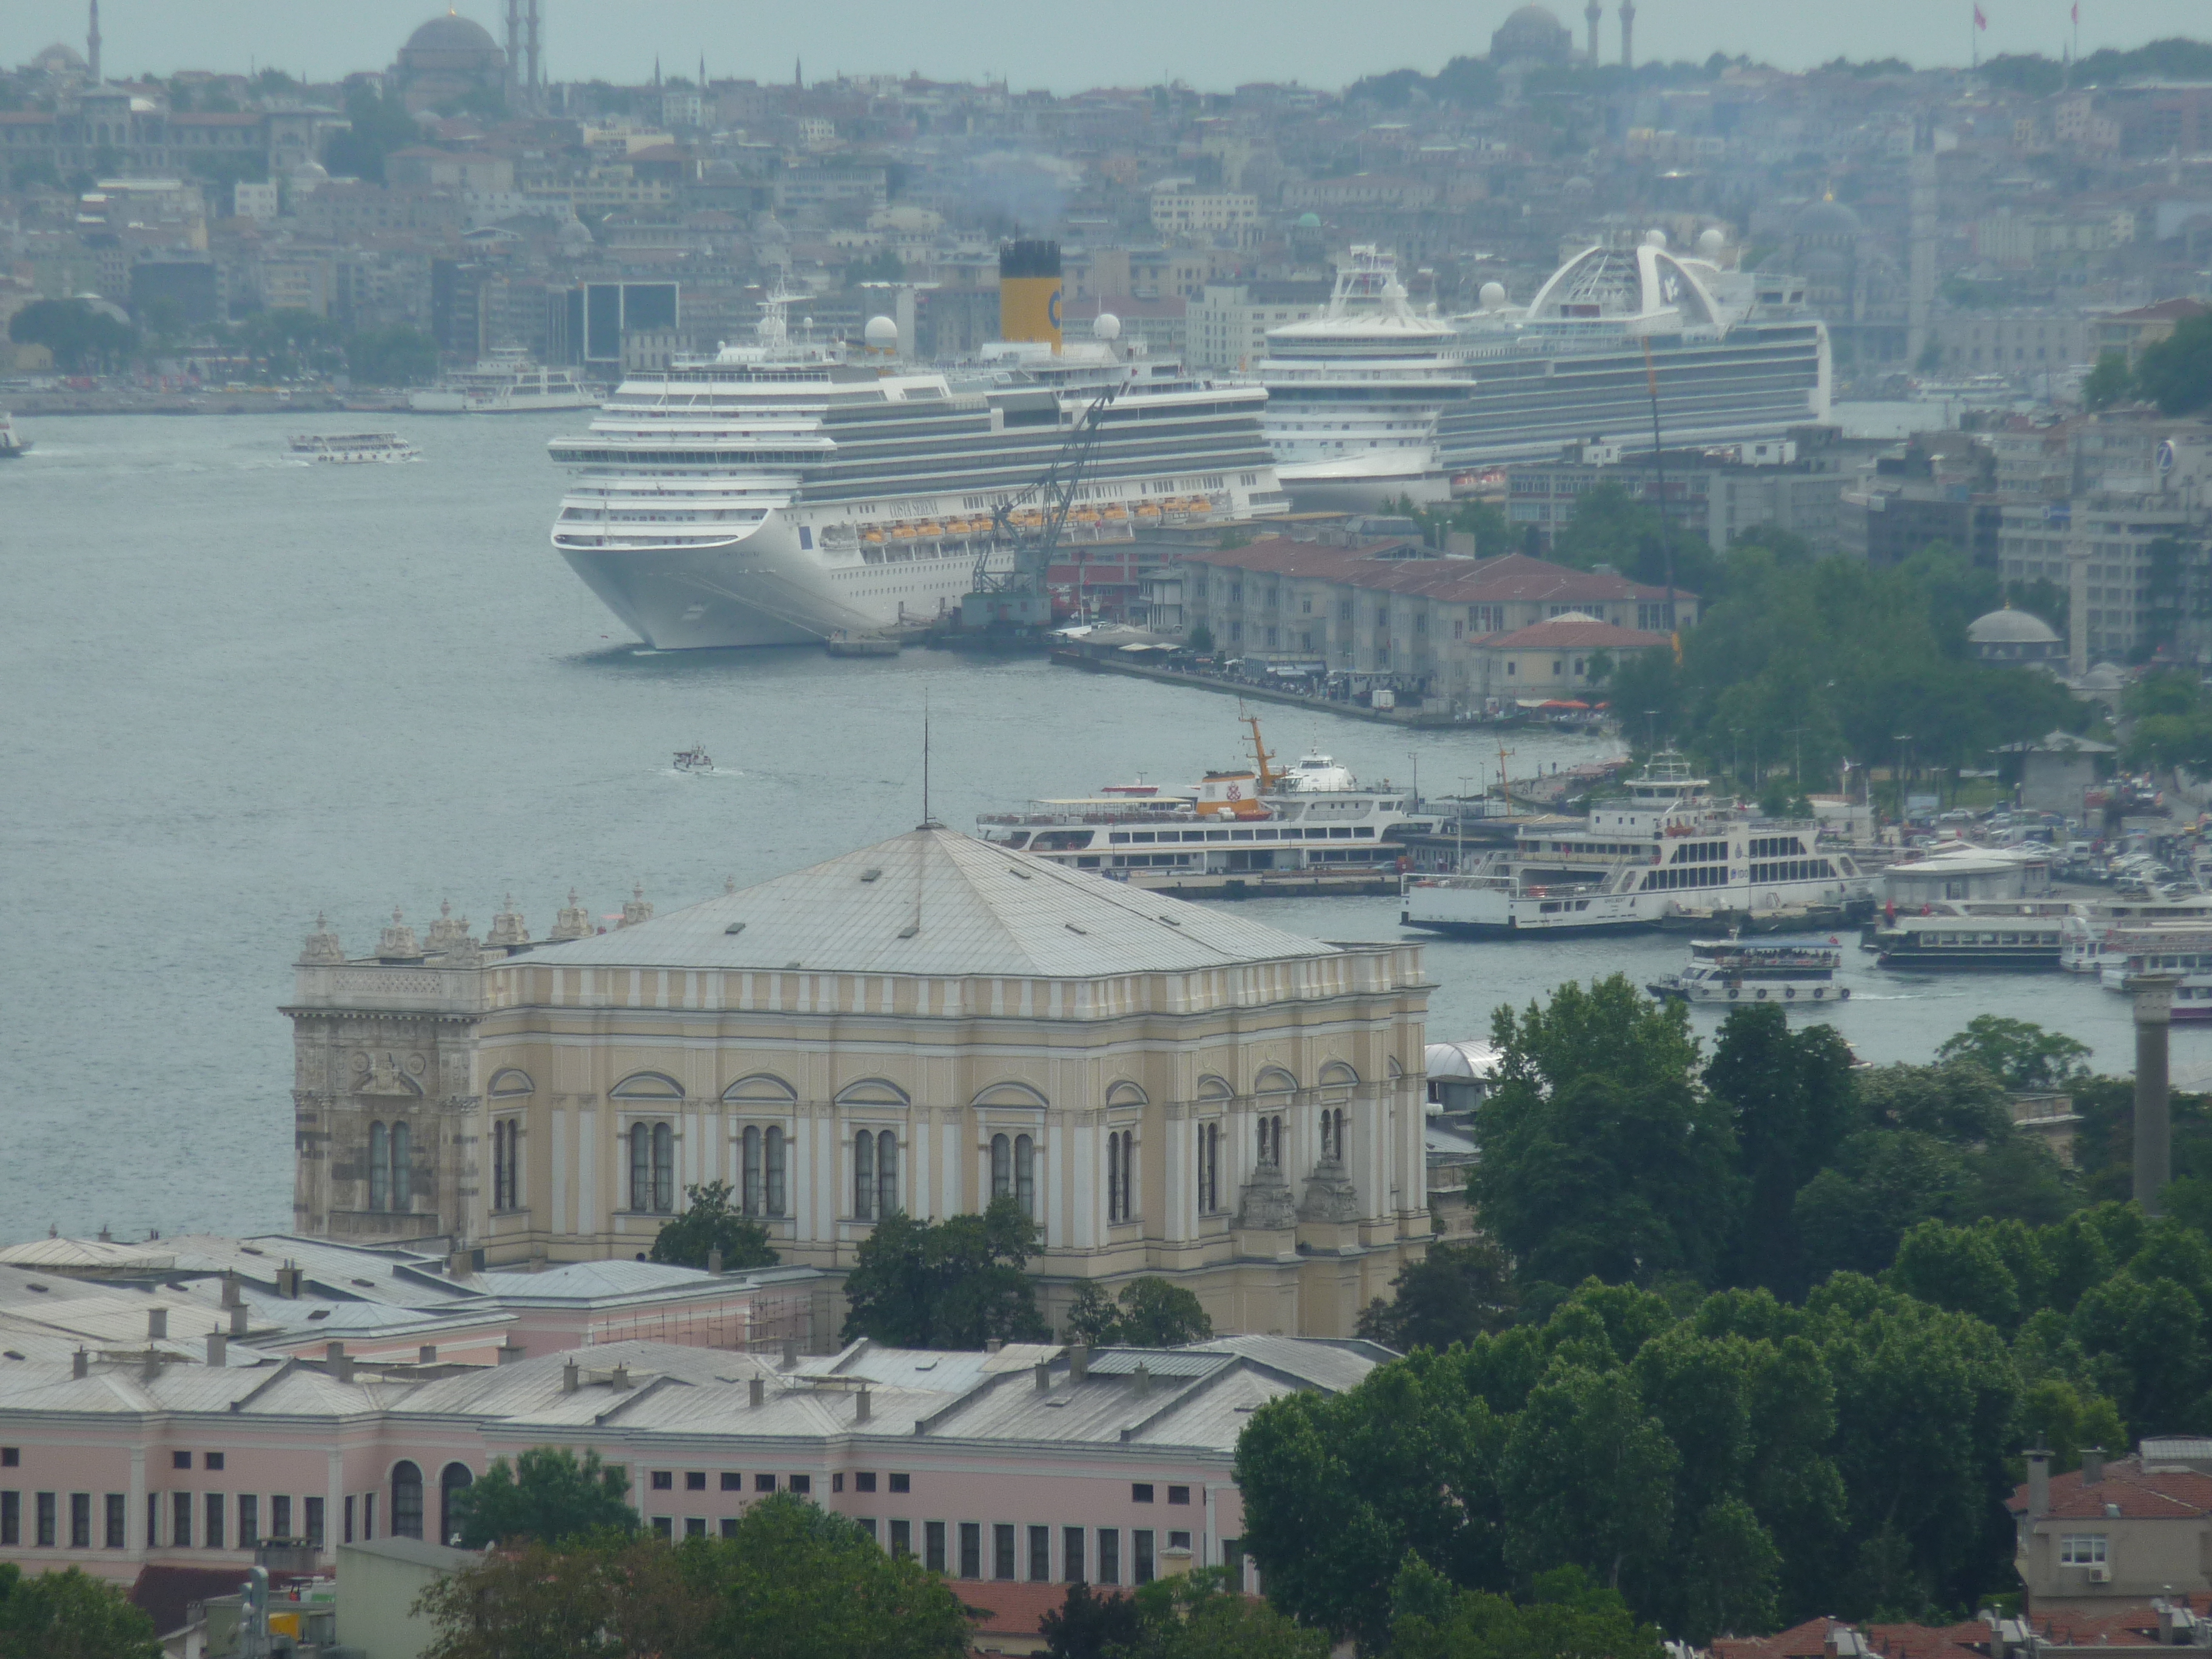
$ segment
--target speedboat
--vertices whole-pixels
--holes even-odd
[[[690,748],[675,752],[673,759],[674,768],[680,772],[688,773],[714,771],[714,762],[702,745],[695,744]]]

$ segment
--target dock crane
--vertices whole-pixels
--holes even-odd
[[[1108,410],[1126,383],[1117,382],[1104,388],[1085,409],[1048,469],[1036,481],[993,509],[994,537],[977,561],[971,591],[961,602],[960,625],[966,633],[988,629],[1042,630],[1051,626],[1052,607],[1048,580],[1052,558],[1097,446]],[[1015,511],[1035,499],[1042,504],[1042,523],[1019,527],[1012,522]],[[1001,571],[990,568],[991,552],[1006,541],[1013,544],[1012,564]]]

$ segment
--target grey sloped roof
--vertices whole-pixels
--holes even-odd
[[[1267,925],[1062,867],[955,832],[929,827],[622,929],[532,951],[528,963],[647,968],[790,969],[930,975],[1004,975],[1084,978],[1139,972],[1174,972],[1334,954],[1334,947]]]

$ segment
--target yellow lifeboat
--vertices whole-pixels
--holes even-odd
[[[1158,504],[1150,501],[1138,502],[1134,509],[1134,515],[1140,520],[1158,520],[1161,515],[1161,509]]]
[[[884,532],[879,527],[872,526],[865,529],[862,533],[863,541],[870,544],[879,544],[884,540]]]
[[[1095,509],[1085,507],[1078,510],[1072,514],[1073,520],[1079,524],[1092,526],[1098,524],[1101,520],[1099,513]]]
[[[943,528],[939,522],[933,520],[925,520],[918,525],[914,532],[916,536],[926,538],[941,536],[944,532]]]
[[[892,538],[897,539],[910,539],[915,535],[915,527],[912,523],[906,521],[899,521],[890,526],[888,533]]]
[[[1127,522],[1130,516],[1128,510],[1118,502],[1109,506],[1103,512],[1102,517],[1106,522],[1120,524]]]

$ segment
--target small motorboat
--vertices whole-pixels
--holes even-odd
[[[672,766],[679,772],[686,773],[713,772],[714,769],[713,760],[702,745],[695,744],[690,748],[675,752]]]
[[[0,459],[16,459],[28,452],[33,446],[30,441],[21,436],[14,427],[11,415],[0,411]]]

